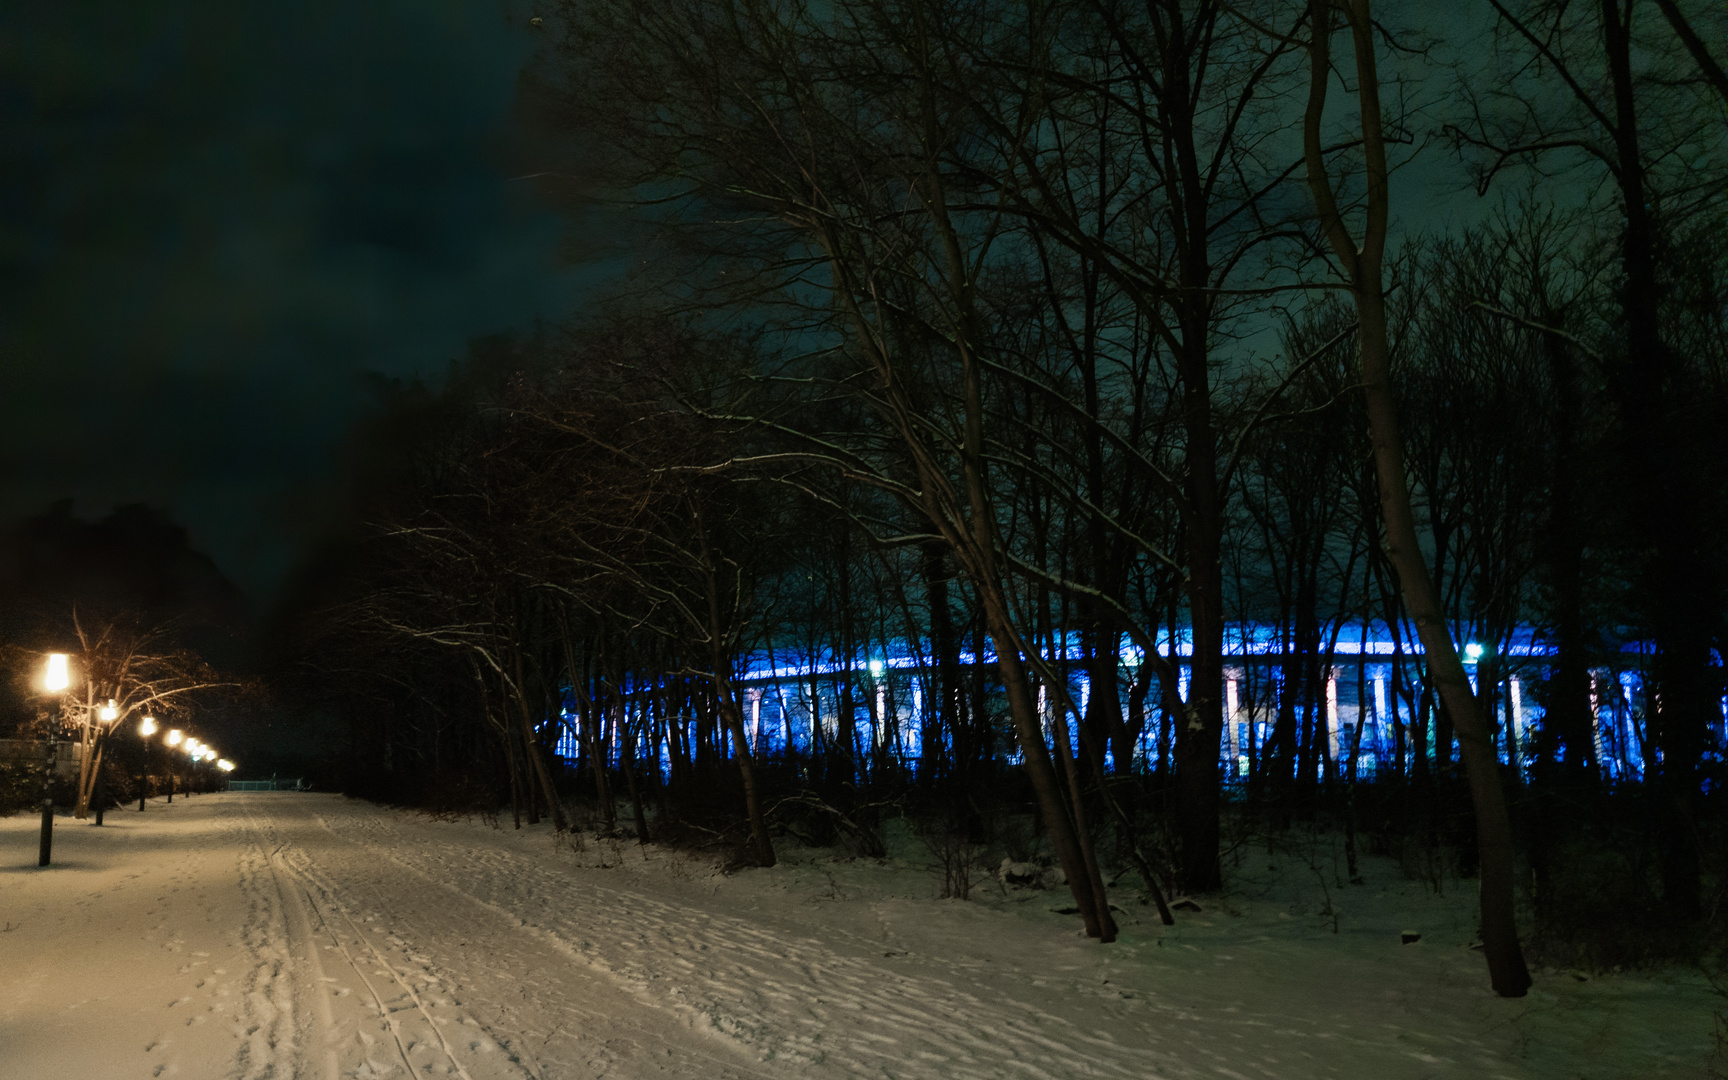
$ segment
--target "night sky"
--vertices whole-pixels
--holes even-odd
[[[185,0],[8,0],[0,15],[0,443],[0,518],[14,519],[71,496],[81,517],[137,500],[167,508],[235,580],[262,602],[331,512],[345,436],[369,401],[366,373],[435,380],[471,339],[568,313],[586,277],[559,253],[566,225],[517,175],[528,158],[514,124],[517,71],[537,43],[524,5],[503,0],[368,0],[364,3]]]
[[[350,429],[372,400],[367,373],[436,381],[472,339],[566,316],[607,272],[582,237],[618,229],[572,226],[521,176],[543,167],[549,148],[528,145],[517,117],[517,72],[543,40],[525,0],[369,0],[363,3],[184,0],[11,0],[0,8],[0,469],[0,524],[70,496],[84,518],[136,500],[166,509],[260,605],[330,521],[340,494],[341,454]],[[1431,223],[1476,200],[1446,154],[1429,154],[1421,169],[1402,173],[1400,211]],[[1485,23],[1469,2],[1428,28],[1462,44]]]

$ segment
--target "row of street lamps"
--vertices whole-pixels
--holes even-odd
[[[101,750],[121,713],[118,702],[111,697],[106,704],[96,708],[96,744],[91,748],[97,771],[95,778],[96,825],[102,825],[106,792],[101,768]],[[51,856],[53,811],[52,787],[56,750],[54,728],[51,723],[46,742],[39,866],[49,866]],[[235,768],[234,763],[219,756],[216,750],[195,737],[186,736],[178,729],[169,729],[163,739],[170,751],[184,749],[194,764],[210,761],[225,774]],[[49,653],[43,684],[51,694],[63,694],[71,684],[70,659],[69,654]],[[143,812],[148,791],[148,757],[151,737],[160,729],[154,716],[144,715],[137,729],[144,752],[144,766],[141,774],[139,811]],[[173,802],[174,770],[168,769],[168,803]]]

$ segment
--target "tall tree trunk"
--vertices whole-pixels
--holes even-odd
[[[511,689],[511,695],[517,703],[521,738],[531,773],[538,782],[542,794],[554,821],[555,829],[560,833],[567,831],[569,826],[562,804],[555,790],[552,778],[535,734],[523,679],[523,667],[520,648],[512,647],[511,651],[514,662],[515,679]],[[531,823],[534,823],[531,803]],[[533,797],[531,790],[528,795],[531,801]]]
[[[1514,851],[1511,824],[1494,751],[1420,549],[1408,487],[1391,376],[1382,263],[1389,214],[1387,169],[1369,0],[1336,0],[1345,12],[1353,43],[1368,201],[1364,237],[1359,249],[1338,209],[1324,158],[1322,123],[1331,68],[1330,49],[1334,0],[1310,0],[1311,80],[1304,125],[1304,146],[1308,181],[1333,255],[1346,270],[1358,314],[1361,373],[1389,556],[1397,570],[1407,607],[1423,643],[1431,677],[1450,711],[1460,740],[1476,817],[1480,864],[1482,936],[1493,989],[1502,996],[1523,996],[1531,983],[1517,934],[1513,885]]]
[[[1656,222],[1640,144],[1632,62],[1631,0],[1601,0],[1601,17],[1615,113],[1612,129],[1623,215],[1621,305],[1626,317],[1628,351],[1611,384],[1622,414],[1641,512],[1637,516],[1651,557],[1651,629],[1657,648],[1653,674],[1659,701],[1650,724],[1659,753],[1655,768],[1663,820],[1659,829],[1665,902],[1675,917],[1689,921],[1701,916],[1701,874],[1693,807],[1699,785],[1697,773],[1708,729],[1719,705],[1720,682],[1711,665],[1712,628],[1719,611],[1715,567],[1707,551],[1699,504],[1701,486],[1690,428],[1678,414],[1686,393],[1682,364],[1661,336]]]
[[[1579,509],[1579,441],[1576,424],[1583,405],[1578,370],[1567,343],[1554,333],[1544,334],[1545,353],[1556,394],[1555,447],[1545,544],[1553,600],[1554,642],[1558,655],[1545,688],[1544,713],[1537,764],[1540,779],[1547,781],[1551,771],[1559,773],[1569,788],[1578,789],[1593,773],[1595,752],[1591,729],[1589,664],[1586,654],[1584,524]],[[1544,311],[1550,326],[1557,322],[1556,312]]]
[[[563,635],[566,668],[579,713],[577,723],[579,738],[595,783],[595,797],[602,815],[605,831],[610,834],[616,827],[616,815],[606,775],[606,757],[604,745],[597,735],[595,694],[591,692],[590,665],[593,657],[585,649],[585,663],[577,663],[572,635],[566,625]]]
[[[700,544],[707,609],[707,635],[709,641],[713,683],[722,722],[732,735],[758,866],[769,867],[776,865],[776,856],[763,813],[756,781],[754,756],[745,732],[741,710],[730,676],[731,657],[725,645],[728,638],[723,631],[718,582],[701,516],[698,511],[695,516]]]
[[[619,703],[620,713],[620,730],[622,734],[620,760],[632,804],[638,844],[646,845],[649,841],[649,832],[643,800],[637,776],[636,760],[646,720],[646,713],[637,725],[632,726],[628,719],[629,703],[621,698]]]
[[[80,820],[87,817],[94,776],[91,768],[93,757],[91,721],[95,708],[94,683],[87,680],[87,692],[80,734],[80,772],[74,806],[74,817]]]

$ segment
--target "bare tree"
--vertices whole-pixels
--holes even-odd
[[[1311,87],[1303,128],[1308,179],[1325,237],[1357,309],[1361,372],[1389,557],[1396,568],[1404,599],[1423,644],[1429,672],[1457,727],[1475,811],[1481,868],[1482,935],[1492,983],[1501,996],[1522,996],[1531,984],[1519,942],[1515,916],[1513,839],[1495,749],[1448,628],[1444,612],[1422,556],[1408,486],[1390,362],[1383,263],[1389,217],[1388,175],[1375,49],[1376,30],[1366,0],[1311,0],[1309,7]],[[1335,10],[1341,10],[1352,42],[1366,193],[1361,240],[1353,236],[1338,197],[1323,138],[1327,92],[1334,73],[1330,55]]]
[[[70,695],[62,703],[60,723],[77,728],[83,748],[74,814],[80,818],[87,817],[111,734],[145,715],[190,719],[215,700],[247,688],[244,683],[216,672],[198,653],[179,642],[175,623],[151,624],[135,612],[98,614],[71,612],[72,629],[79,646],[72,664],[84,681],[82,702]],[[98,717],[110,705],[114,714],[110,721]]]

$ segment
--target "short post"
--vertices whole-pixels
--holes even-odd
[[[51,858],[53,817],[52,783],[55,766],[56,746],[51,729],[47,739],[44,765],[39,856],[39,866],[49,866]]]

